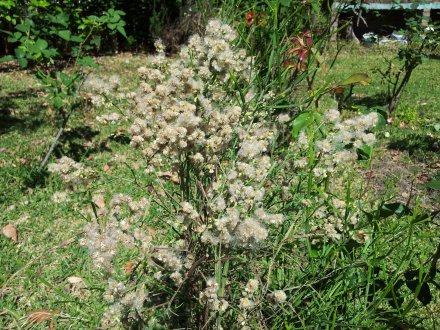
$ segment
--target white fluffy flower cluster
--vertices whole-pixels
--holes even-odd
[[[120,80],[119,76],[115,75],[109,77],[107,81],[106,81],[95,76],[90,77],[85,80],[84,85],[84,90],[91,92],[96,92],[94,93],[109,95],[120,87]]]
[[[270,171],[271,163],[270,157],[265,154],[268,150],[269,144],[274,131],[256,123],[247,129],[239,131],[239,144],[238,157],[228,172],[221,176],[213,183],[212,188],[208,195],[211,201],[211,216],[215,219],[203,232],[201,237],[203,242],[209,242],[214,245],[219,244],[245,246],[254,245],[268,237],[268,225],[278,226],[284,222],[283,214],[272,214],[263,209],[263,201],[266,191],[264,184],[265,179]]]
[[[83,164],[76,162],[72,159],[64,155],[62,158],[56,160],[56,163],[50,163],[48,166],[48,171],[52,173],[57,174],[61,177],[62,180],[68,187],[73,188],[79,185],[87,184],[91,177],[93,173],[90,169],[86,168]]]
[[[350,205],[348,208],[345,201],[334,197],[329,197],[326,193],[325,200],[321,197],[315,199],[313,203],[315,205],[322,205],[318,208],[317,208],[310,219],[312,225],[311,230],[313,237],[312,244],[317,244],[324,241],[330,241],[337,242],[344,238],[351,238],[361,244],[370,238],[362,229],[359,229],[359,217],[360,211],[356,209],[356,205]],[[311,204],[309,200],[306,204]]]
[[[67,202],[69,198],[68,193],[65,191],[57,191],[52,195],[51,199],[53,202],[58,204]]]
[[[151,60],[148,67],[139,68],[138,72],[145,81],[142,92],[137,95],[133,122],[130,128],[133,146],[141,148],[146,156],[156,159],[159,165],[163,157],[179,162],[181,155],[186,155],[197,165],[205,165],[212,171],[219,161],[219,155],[226,149],[234,135],[242,110],[237,104],[237,95],[232,89],[233,85],[248,82],[252,75],[250,60],[243,50],[235,51],[229,43],[235,38],[234,30],[217,20],[209,21],[204,38],[194,34],[190,39],[187,46],[183,47],[176,59],[166,59],[163,52],[163,47],[157,47],[160,53]]]
[[[128,247],[138,245],[144,252],[149,249],[152,237],[141,229],[138,222],[142,219],[145,213],[149,208],[149,202],[144,198],[138,201],[134,201],[127,195],[120,194],[113,197],[109,205],[109,210],[103,205],[97,209],[97,216],[107,216],[107,221],[101,226],[95,221],[86,225],[84,229],[86,236],[80,240],[80,244],[87,247],[96,267],[108,271],[112,271],[112,260],[117,251],[117,246],[120,241],[123,245]]]
[[[152,252],[151,267],[159,267],[161,271],[154,273],[154,278],[159,279],[163,277],[162,271],[164,271],[168,274],[170,279],[177,285],[180,285],[183,281],[187,273],[191,268],[195,260],[194,255],[187,252],[187,249],[183,240],[178,240],[173,245],[173,247],[165,246],[161,246],[155,247],[153,254]]]
[[[275,291],[268,295],[269,300],[276,304],[282,304],[286,302],[287,301],[287,297],[286,293],[282,290],[275,290]]]
[[[199,300],[200,298],[201,303],[205,304],[209,304],[209,308],[214,311],[218,311],[222,313],[226,311],[230,304],[226,300],[218,298],[218,292],[219,286],[215,278],[208,278],[206,282],[206,289],[200,293]]]
[[[378,119],[377,113],[373,112],[366,115],[359,116],[341,121],[340,115],[338,110],[332,109],[326,112],[323,117],[325,124],[330,129],[326,134],[325,139],[315,141],[315,147],[320,160],[319,164],[313,169],[315,175],[325,177],[337,170],[338,166],[344,165],[357,159],[356,149],[360,148],[364,145],[371,146],[375,143],[375,135],[369,132],[376,124]],[[308,150],[309,146],[309,138],[305,130],[300,132],[296,146],[300,150]],[[295,161],[295,167],[300,168],[304,168],[308,163],[307,158],[300,158]]]
[[[88,77],[84,83],[83,89],[89,94],[88,97],[93,106],[97,108],[102,108],[100,107],[108,108],[112,107],[113,103],[110,99],[115,93],[119,88],[121,84],[119,76],[115,75],[111,75],[108,79],[104,80],[95,76]]]
[[[126,317],[130,317],[134,319],[138,319],[144,303],[147,299],[147,295],[143,286],[138,286],[135,291],[126,292],[128,291],[123,282],[116,282],[114,279],[110,278],[108,282],[108,289],[104,295],[104,299],[111,304],[103,316],[101,322],[102,329],[112,329],[121,328],[120,320],[122,316]]]
[[[252,318],[251,313],[252,315],[252,310],[256,305],[259,298],[258,294],[259,282],[257,279],[249,279],[246,285],[242,291],[242,296],[239,301],[239,312],[237,320],[239,321],[241,326],[246,329],[247,328],[247,324]]]

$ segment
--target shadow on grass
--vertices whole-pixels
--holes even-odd
[[[431,158],[429,155],[429,153],[435,154],[439,155],[440,149],[440,141],[437,139],[421,132],[406,131],[408,132],[404,132],[404,136],[399,136],[394,138],[388,145],[388,149],[404,151],[408,151],[409,155],[418,158],[424,159],[427,157]]]
[[[22,181],[23,179],[23,187],[24,189],[40,187],[44,187],[46,183],[46,177],[47,179],[49,173],[48,172],[46,168],[41,169],[38,164],[34,164],[34,165],[27,168],[27,170],[23,176]]]
[[[379,93],[374,95],[368,96],[362,96],[364,97],[355,96],[351,97],[348,103],[353,106],[361,106],[369,108],[380,107],[384,107],[387,103],[386,93]]]
[[[88,143],[92,142],[93,138],[99,134],[99,131],[95,130],[88,126],[82,126],[78,127],[72,128],[64,132],[59,140],[57,145],[54,150],[53,155],[57,158],[61,158],[62,156],[66,156],[73,159],[78,162],[89,155],[98,152],[111,151],[104,142],[97,146],[89,147]]]
[[[9,93],[5,96],[0,96],[0,135],[13,130],[32,130],[38,128],[43,124],[43,120],[40,117],[41,110],[43,109],[42,105],[37,100],[36,94],[38,90],[34,89],[27,89],[29,90],[19,92]],[[19,111],[24,106],[31,110],[21,118],[13,114],[14,112]],[[20,102],[26,103],[26,105],[19,105]]]

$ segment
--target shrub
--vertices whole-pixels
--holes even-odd
[[[241,49],[233,46],[236,34],[231,27],[217,20],[209,22],[204,36],[194,35],[175,58],[166,58],[162,43],[156,42],[158,53],[137,71],[142,79],[141,88],[133,99],[135,107],[126,113],[130,118],[131,145],[141,150],[145,158],[148,181],[137,183],[146,193],[138,200],[126,195],[115,195],[108,204],[95,202],[95,218],[86,228],[86,235],[80,242],[88,248],[96,267],[108,281],[108,290],[103,296],[110,305],[101,322],[104,328],[132,327],[159,328],[304,328],[308,327],[351,328],[382,328],[419,322],[410,312],[417,300],[426,305],[433,299],[430,290],[435,277],[435,265],[440,256],[438,251],[431,257],[432,244],[426,242],[423,237],[434,215],[372,195],[358,170],[360,150],[375,145],[374,128],[379,117],[374,113],[345,119],[336,109],[322,113],[312,109],[291,120],[289,112],[281,113],[277,118],[259,109],[275,102],[273,94],[260,89],[256,81],[259,73],[252,59]],[[125,277],[118,271],[124,250],[133,256],[135,265]]]

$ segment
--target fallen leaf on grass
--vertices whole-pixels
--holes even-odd
[[[16,227],[11,224],[7,224],[4,228],[3,226],[2,232],[5,236],[11,239],[15,242],[18,242],[18,237]]]
[[[129,262],[126,262],[125,267],[125,273],[128,274],[132,273],[134,265],[135,264],[131,261],[127,261]]]
[[[105,207],[105,200],[103,195],[102,194],[98,194],[93,196],[93,203],[100,209]]]
[[[111,173],[112,171],[109,165],[107,164],[105,164],[103,168],[103,171],[106,173]]]
[[[67,280],[70,284],[78,284],[82,282],[83,282],[82,278],[74,276],[70,276],[72,277],[68,277]]]
[[[157,233],[153,228],[149,227],[147,227],[147,230],[154,240],[155,236],[156,238]]]
[[[30,325],[31,324],[37,324],[50,320],[51,322],[49,328],[49,329],[53,329],[53,319],[54,315],[59,314],[62,312],[58,310],[48,310],[42,309],[40,310],[36,310],[32,311],[27,314],[27,319]]]
[[[166,172],[158,172],[157,175],[160,178],[168,179],[169,180],[175,184],[179,184],[180,182],[180,181],[177,174],[176,173]]]

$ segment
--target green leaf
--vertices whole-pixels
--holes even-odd
[[[55,96],[53,100],[53,105],[54,103],[55,108],[59,109],[63,106],[63,102],[61,97],[59,96]]]
[[[112,16],[111,16],[109,20],[111,23],[116,23],[120,20],[120,16],[116,14]]]
[[[118,26],[117,29],[118,32],[126,38],[127,38],[126,32],[123,26]]]
[[[35,41],[35,46],[38,51],[40,52],[47,48],[48,46],[48,45],[47,41],[46,41],[42,39],[37,39],[36,43]]]
[[[0,62],[4,62],[13,61],[16,59],[11,55],[6,55],[8,56],[4,56],[0,58]]]
[[[71,32],[68,30],[60,30],[62,31],[58,31],[58,36],[67,41],[69,41],[71,37]]]
[[[60,72],[60,78],[63,84],[67,86],[71,81],[70,77],[63,72]]]
[[[302,130],[306,127],[311,124],[310,118],[310,114],[311,113],[307,112],[299,115],[293,120],[292,125],[292,129],[291,134],[292,132],[292,136],[295,140],[297,138],[301,130]]]
[[[341,83],[340,82],[340,86],[358,85],[362,85],[365,86],[370,84],[372,80],[371,81],[371,77],[366,74],[362,73],[358,73],[352,75],[346,79]]]
[[[28,33],[30,30],[30,25],[28,24],[18,24],[14,27],[19,31],[20,31],[24,33]]]
[[[47,1],[43,0],[31,0],[31,4],[36,7],[39,7],[44,8],[49,6],[51,4]]]
[[[51,62],[53,62],[52,58],[54,58],[57,54],[57,49],[53,48],[47,48],[49,49],[44,49],[42,52],[45,57],[49,59],[50,59]]]
[[[411,211],[405,204],[397,202],[397,203],[384,204],[379,211],[379,214],[381,218],[386,218],[392,215],[396,215],[399,219],[400,218],[406,215],[410,215],[412,213]]]
[[[120,10],[115,10],[114,13],[118,15],[123,16],[125,15],[125,12]]]
[[[80,43],[84,41],[84,39],[80,36],[71,36],[70,39],[70,41],[75,42],[76,42]]]
[[[436,190],[440,190],[440,180],[432,180],[427,183],[426,184],[425,186],[432,189]]]
[[[23,57],[24,58],[17,58],[17,61],[20,67],[22,68],[26,68],[28,64],[28,60],[27,59]]]
[[[364,144],[362,147],[357,149],[358,157],[361,160],[367,160],[371,159],[373,152],[373,148],[369,146]]]
[[[26,54],[24,49],[20,48],[16,48],[14,51],[17,58],[17,59],[24,58],[25,58]]]
[[[95,47],[99,47],[101,46],[101,42],[102,40],[100,36],[94,36],[90,42],[90,44],[97,46]]]
[[[12,43],[16,42],[22,37],[22,33],[20,32],[15,32],[14,31],[13,36],[8,37],[7,41]]]

